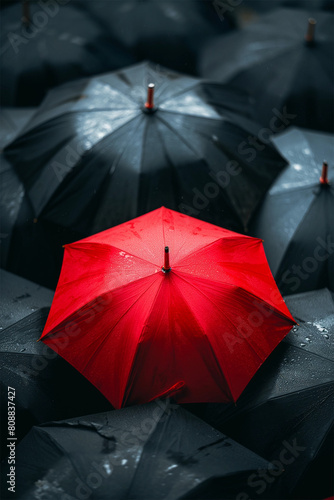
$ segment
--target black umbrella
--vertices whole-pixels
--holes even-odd
[[[199,50],[208,39],[214,35],[225,33],[234,27],[233,14],[233,9],[227,10],[224,17],[220,19],[211,2],[199,0],[166,0],[162,1],[150,0],[115,0],[111,2],[107,0],[82,0],[78,3],[83,5],[92,17],[103,26],[106,32],[110,33],[125,49],[131,52],[138,62],[147,59],[175,70],[196,75],[198,54]]]
[[[288,113],[293,125],[332,132],[334,128],[334,96],[333,91],[334,73],[333,58],[334,54],[333,33],[334,16],[330,13],[317,12],[309,22],[310,13],[302,10],[282,9],[265,15],[257,22],[246,27],[242,33],[227,35],[209,43],[203,51],[200,75],[227,83],[241,89],[245,88],[254,96],[258,119],[268,127],[273,123],[272,130],[276,132],[283,129],[276,122],[276,113]]]
[[[157,400],[150,404],[58,422],[54,422],[34,428],[16,449],[17,498],[66,498],[95,498],[100,500],[139,499],[147,500],[193,498],[200,499],[207,498],[232,499],[242,492],[248,478],[255,470],[267,471],[273,468],[270,464],[176,405],[170,405],[165,401]],[[8,470],[8,465],[3,463],[2,474]]]
[[[287,294],[306,291],[327,287],[334,291],[334,225],[332,219],[334,208],[333,174],[334,150],[333,136],[295,129],[274,138],[273,141],[281,153],[291,164],[279,177],[268,193],[249,232],[263,238],[269,264],[282,293]],[[329,163],[328,174],[326,164],[322,167],[325,158]]]
[[[162,205],[231,229],[242,231],[265,192],[286,163],[270,146],[261,145],[261,152],[248,147],[248,134],[257,135],[257,125],[239,113],[248,102],[245,97],[230,91],[223,86],[206,84],[197,79],[181,75],[144,63],[118,72],[66,85],[52,91],[21,135],[5,151],[7,158],[15,168],[24,185],[34,212],[34,218],[37,225],[43,221],[75,231],[78,238],[103,230],[157,208]],[[155,107],[151,108],[146,98],[147,86],[151,81],[156,83]],[[60,265],[54,275],[57,280]],[[29,256],[29,262],[34,261],[34,256]],[[18,264],[15,271],[20,273]]]
[[[0,62],[1,82],[0,89],[2,105],[38,105],[49,88],[77,77],[87,76],[117,68],[123,65],[131,63],[135,60],[108,35],[103,34],[103,30],[83,12],[72,3],[63,2],[23,1],[21,6],[20,2],[7,6],[1,12],[1,37]]]
[[[202,418],[221,431],[226,433],[238,442],[269,460],[276,466],[277,470],[265,476],[261,474],[253,477],[246,491],[250,498],[275,499],[299,498],[322,499],[331,495],[332,459],[332,443],[334,420],[333,410],[334,398],[334,359],[330,360],[283,341],[260,369],[235,405],[209,404],[196,410]],[[305,496],[294,496],[293,491],[303,491]],[[305,494],[305,483],[310,487]],[[269,485],[272,489],[268,493]]]
[[[291,313],[299,324],[290,331],[285,340],[294,346],[300,347],[308,351],[334,361],[334,297],[328,289],[324,289],[293,295],[286,297],[286,302]]]
[[[32,425],[54,419],[65,418],[94,411],[103,411],[110,409],[110,405],[100,393],[83,377],[73,368],[54,352],[47,348],[44,344],[37,342],[42,332],[48,315],[53,293],[46,289],[1,270],[1,292],[2,302],[0,312],[0,350],[1,360],[0,365],[1,409],[0,419],[1,425],[1,436],[8,436],[8,417],[7,413],[8,387],[13,388],[15,393],[15,437],[19,440],[29,431]],[[1,455],[8,453],[7,442],[3,438],[1,446]],[[69,325],[68,334],[72,331],[75,325]]]

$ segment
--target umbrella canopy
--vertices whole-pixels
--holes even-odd
[[[285,340],[290,344],[334,361],[334,297],[328,289],[323,289],[314,291],[288,296],[286,302],[291,312],[298,322],[298,326],[294,327],[287,336]]]
[[[52,423],[34,428],[18,447],[16,453],[17,491],[18,498],[63,498],[97,498],[101,500],[138,499],[150,499],[213,498],[232,499],[241,491],[250,474],[257,470],[266,471],[273,469],[272,465],[176,405],[169,406],[160,401],[146,405]],[[3,463],[2,472],[7,472],[8,465]]]
[[[144,63],[124,70],[63,86],[51,92],[40,109],[17,140],[6,149],[6,156],[15,167],[26,187],[37,218],[43,217],[79,230],[95,232],[126,221],[164,204],[192,215],[198,215],[214,223],[225,223],[236,226],[233,215],[245,226],[261,198],[286,163],[269,145],[251,155],[244,142],[250,134],[259,132],[257,125],[241,114],[248,102],[245,97],[234,93],[219,85],[206,84],[197,79],[188,77]],[[147,84],[156,84],[156,94],[152,98],[153,86],[149,90],[152,103],[147,100]]]
[[[0,109],[0,229],[0,253],[1,267],[8,267],[9,257],[12,244],[12,233],[21,207],[24,199],[24,188],[14,169],[3,155],[1,150],[13,140],[35,112],[35,108],[9,108],[8,107]]]
[[[292,327],[294,321],[278,291],[266,261],[261,241],[234,233],[169,210],[162,208],[129,222],[65,247],[64,263],[50,314],[41,338],[49,347],[54,348],[96,386],[116,408],[150,401],[160,396],[173,396],[178,402],[225,401],[236,400],[261,364]],[[91,325],[81,327],[83,317],[89,313],[92,301],[98,298],[106,303],[98,314],[93,315]],[[261,330],[251,327],[251,320],[262,308],[267,315]],[[80,334],[68,335],[65,330],[69,323],[80,326]],[[67,346],[62,347],[63,338],[68,339]]]
[[[251,234],[263,238],[268,261],[282,294],[289,294],[327,287],[334,291],[334,227],[331,217],[334,212],[333,169],[334,153],[333,136],[295,129],[293,129],[273,139],[275,145],[287,159],[290,165],[277,180],[268,193],[250,230]]]
[[[169,68],[187,73],[196,74],[198,53],[203,44],[214,35],[222,34],[230,30],[235,25],[231,12],[227,11],[223,19],[219,18],[211,2],[199,0],[164,0],[163,2],[154,0],[123,0],[110,2],[103,0],[81,0],[80,4],[88,11],[90,15],[104,27],[105,31],[113,35],[117,41],[139,61],[148,59]]]
[[[30,430],[33,425],[51,420],[70,417],[95,411],[105,411],[110,409],[110,403],[83,377],[51,349],[41,343],[37,342],[43,330],[53,296],[52,292],[26,280],[1,270],[1,292],[0,325],[1,329],[0,342],[0,388],[1,408],[0,419],[2,436],[8,435],[8,387],[14,388],[15,394],[15,415],[16,429],[15,436],[19,440]],[[1,456],[7,455],[9,451],[7,447],[8,441],[3,439],[1,445]]]
[[[209,404],[199,409],[203,419],[221,431],[226,433],[238,442],[272,462],[278,470],[269,475],[255,477],[246,491],[251,499],[255,495],[266,500],[270,498],[298,498],[321,499],[331,495],[332,486],[332,451],[334,419],[333,415],[334,393],[334,359],[329,360],[302,348],[293,346],[284,340],[262,366],[240,398],[236,405]],[[272,489],[268,497],[268,490],[270,485]]]
[[[275,132],[284,129],[276,122],[277,112],[285,114],[287,119],[296,126],[332,132],[334,128],[334,97],[333,93],[334,71],[332,62],[334,54],[333,29],[334,18],[332,14],[317,11],[309,22],[310,12],[290,9],[282,9],[265,15],[257,22],[246,27],[241,34],[232,34],[208,43],[203,52],[200,74],[205,77],[230,84],[240,89],[246,88],[254,97],[258,120],[267,126],[274,123]]]
[[[0,329],[3,330],[13,325],[37,310],[50,307],[54,294],[55,293],[32,282],[15,275],[0,268],[0,289],[1,293],[0,312]]]
[[[133,62],[133,58],[109,36],[104,35],[99,25],[90,18],[72,3],[65,5],[65,2],[36,2],[22,1],[5,7],[1,12],[1,32],[0,71],[2,75],[0,89],[1,101],[3,105],[33,106],[39,104],[49,88],[72,79],[111,70]]]

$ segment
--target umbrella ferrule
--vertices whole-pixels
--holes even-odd
[[[327,185],[329,184],[328,175],[328,164],[325,160],[323,163],[322,169],[322,173],[320,179],[319,179],[321,184],[323,185]]]
[[[23,25],[27,27],[30,26],[30,10],[29,1],[27,0],[22,0],[22,16],[21,20]]]
[[[169,272],[171,269],[169,261],[169,247],[167,246],[165,247],[164,260],[164,266],[162,267],[162,271],[165,273]]]
[[[315,42],[315,34],[316,20],[312,18],[309,18],[308,23],[308,27],[307,32],[305,36],[306,43],[309,45],[313,45]]]
[[[155,111],[154,98],[155,83],[151,83],[149,85],[148,83],[147,96],[147,100],[144,107],[145,111],[149,113]]]

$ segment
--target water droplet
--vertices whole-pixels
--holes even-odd
[[[322,336],[327,339],[329,339],[329,335],[325,334]]]
[[[23,352],[27,349],[23,348],[19,351],[22,352]]]
[[[305,339],[309,344],[311,341],[312,340],[308,337],[306,337]]]
[[[301,347],[305,347],[307,345],[305,343],[301,343],[300,345]]]

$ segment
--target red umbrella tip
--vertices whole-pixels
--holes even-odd
[[[164,260],[164,266],[162,267],[162,271],[165,273],[171,270],[171,269],[169,261],[169,247],[167,246],[165,247]]]
[[[328,164],[325,160],[323,163],[322,169],[322,173],[320,179],[319,179],[321,184],[326,185],[330,184],[329,183],[328,178]]]
[[[308,23],[308,27],[307,32],[305,38],[307,43],[313,43],[315,39],[315,34],[316,20],[312,18],[309,18]]]
[[[147,101],[145,104],[145,108],[149,110],[152,110],[154,107],[154,96],[155,84],[153,83],[149,83],[148,86]]]

